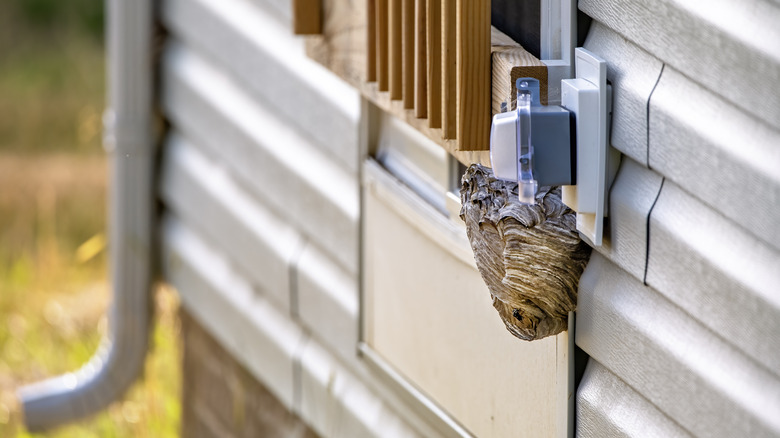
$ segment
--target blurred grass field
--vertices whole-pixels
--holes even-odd
[[[106,329],[105,313],[110,296],[105,245],[106,163],[101,144],[101,116],[104,105],[103,5],[101,0],[3,0],[0,4],[0,437],[30,436],[23,428],[14,389],[23,384],[77,369],[93,355]],[[65,437],[157,437],[178,436],[180,411],[179,338],[178,304],[174,293],[160,286],[155,294],[156,311],[155,326],[143,379],[136,383],[124,400],[114,403],[109,409],[83,421],[57,429],[42,436]]]

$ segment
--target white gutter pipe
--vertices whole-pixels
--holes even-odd
[[[94,357],[78,371],[20,388],[18,394],[23,406],[27,428],[31,431],[40,431],[86,416],[102,409],[123,394],[142,372],[147,349],[150,311],[151,253],[154,199],[152,195],[154,148],[151,119],[152,115],[152,0],[107,0],[108,76],[108,109],[104,117],[105,129],[104,145],[110,156],[111,179],[109,205],[110,254],[113,295],[109,321],[109,334]]]

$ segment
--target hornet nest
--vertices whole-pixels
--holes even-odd
[[[494,177],[491,169],[475,163],[468,168],[462,179],[460,216],[466,223],[468,235],[478,268],[491,293],[493,304],[509,332],[521,339],[530,341],[557,334],[567,329],[569,311],[575,311],[579,279],[589,259],[591,248],[581,240],[576,229],[576,214],[562,202],[560,187],[541,187],[536,196],[536,205],[524,205],[519,202],[517,182],[499,180]]]

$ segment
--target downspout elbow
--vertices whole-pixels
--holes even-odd
[[[109,205],[111,279],[113,295],[109,320],[109,334],[91,360],[79,370],[20,388],[18,393],[23,409],[27,428],[31,431],[42,431],[97,412],[122,395],[142,372],[148,347],[152,262],[152,244],[154,208],[153,186],[154,156],[151,128],[152,71],[151,60],[152,9],[150,0],[132,1],[108,0],[108,94],[109,110],[105,118],[105,144],[110,156],[111,175]]]

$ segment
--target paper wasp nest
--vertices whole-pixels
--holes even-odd
[[[518,201],[517,183],[497,180],[489,168],[474,163],[462,177],[460,217],[466,222],[468,235],[478,268],[491,293],[493,304],[508,330],[518,338],[529,341],[557,334],[567,329],[568,313],[576,309],[578,282],[590,256],[590,247],[581,240],[576,229],[576,214],[562,202],[560,188],[542,187],[536,197],[536,205],[523,205]]]

